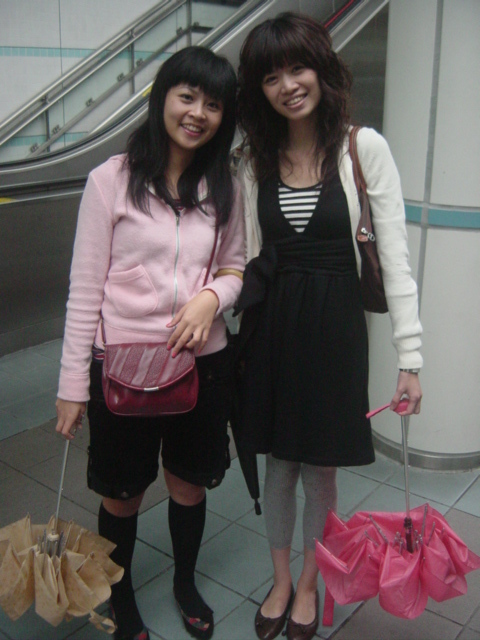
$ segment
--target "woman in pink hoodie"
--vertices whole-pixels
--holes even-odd
[[[186,630],[198,638],[210,638],[214,629],[213,613],[195,588],[194,571],[204,529],[206,506],[205,487],[213,488],[222,481],[228,462],[227,422],[230,403],[230,364],[223,313],[232,307],[239,293],[244,262],[244,228],[240,190],[229,173],[229,153],[235,126],[235,74],[230,64],[207,49],[191,46],[170,57],[161,68],[152,87],[147,121],[131,136],[125,155],[114,156],[90,173],[80,208],[74,250],[57,405],[57,431],[70,440],[84,417],[87,400],[90,435],[88,486],[103,497],[99,513],[99,533],[117,545],[111,558],[125,569],[123,580],[112,587],[111,604],[116,621],[116,640],[146,640],[149,636],[136,606],[131,577],[131,564],[136,536],[138,511],[146,488],[157,478],[160,447],[166,483],[170,494],[169,521],[175,562],[174,593]],[[195,350],[200,382],[199,398],[194,410],[186,414],[157,418],[130,418],[113,415],[105,405],[101,383],[103,348],[101,317],[108,342],[166,342],[173,358],[183,348]],[[208,281],[203,284],[218,228],[219,234]]]

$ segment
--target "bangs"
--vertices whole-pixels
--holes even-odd
[[[262,35],[263,37],[257,39],[255,44],[252,48],[249,55],[251,63],[248,67],[253,70],[256,82],[262,82],[264,77],[268,74],[277,69],[299,63],[303,64],[309,68],[316,70],[318,66],[318,63],[310,52],[310,47],[306,45],[301,34],[297,34],[276,28],[276,24],[272,24]]]
[[[212,55],[210,51],[205,51],[197,48],[194,55],[188,56],[179,61],[178,67],[173,72],[169,83],[171,87],[184,83],[194,88],[198,88],[213,99],[221,101],[224,105],[233,99],[235,90],[236,80],[234,72],[230,65],[227,61]]]

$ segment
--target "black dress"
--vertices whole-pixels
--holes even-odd
[[[364,465],[374,461],[370,423],[365,416],[368,411],[368,347],[366,323],[361,297],[346,197],[338,174],[328,187],[322,191],[313,214],[303,233],[296,232],[280,210],[277,178],[259,185],[258,209],[263,238],[262,253],[247,266],[238,308],[243,311],[239,340],[243,370],[240,388],[241,441],[244,448],[257,453],[272,453],[275,458],[324,466]]]

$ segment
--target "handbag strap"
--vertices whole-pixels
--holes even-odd
[[[367,187],[358,156],[357,145],[357,137],[358,133],[361,128],[360,126],[353,126],[350,132],[349,141],[349,153],[351,157],[353,168],[353,172],[355,184],[358,193],[367,193]]]
[[[216,225],[215,232],[214,244],[212,250],[207,268],[206,274],[204,280],[203,286],[206,286],[209,276],[215,255],[216,249],[218,243],[219,229],[218,225]],[[100,310],[100,319],[102,335],[102,339],[105,346],[107,344],[103,316]]]
[[[206,286],[211,269],[213,263],[214,257],[215,254],[218,241],[219,232],[219,228],[217,224],[216,223],[215,232],[215,236],[214,243],[207,268],[206,274],[204,280],[203,286]]]

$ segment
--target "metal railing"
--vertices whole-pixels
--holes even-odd
[[[28,157],[38,156],[46,152],[69,131],[122,88],[129,85],[129,92],[137,101],[138,95],[135,80],[151,64],[159,61],[162,54],[171,49],[182,39],[185,45],[192,44],[192,33],[203,34],[217,25],[203,26],[193,20],[192,0],[164,0],[148,11],[47,87],[9,117],[0,126],[0,147],[23,132],[26,136],[31,135],[40,140],[29,147]],[[156,46],[155,28],[165,24],[169,17],[174,16],[168,38],[164,38],[160,46]],[[103,87],[99,75],[110,66],[110,76]],[[92,124],[88,131],[78,134],[80,138],[103,125]],[[72,104],[65,104],[68,99],[71,103],[76,99],[77,103],[72,114]],[[123,91],[121,103],[129,102]],[[96,89],[92,94],[80,95],[90,89]],[[142,42],[146,51],[140,54]],[[114,66],[121,67],[120,72],[116,73]],[[90,88],[85,87],[91,81]]]

